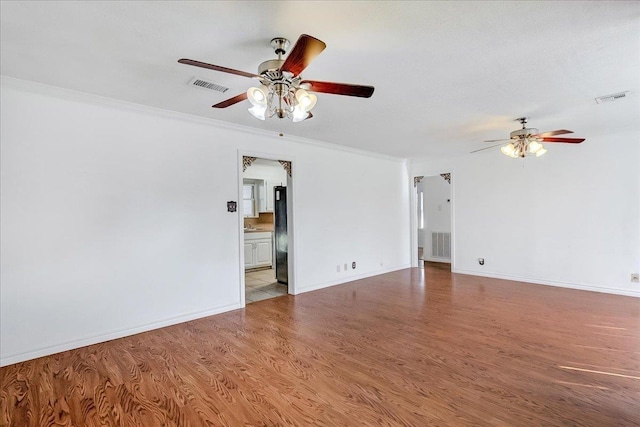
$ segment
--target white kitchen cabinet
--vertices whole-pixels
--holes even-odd
[[[255,266],[255,258],[254,243],[251,241],[245,241],[244,246],[244,262],[245,268],[250,268]]]
[[[256,266],[268,265],[272,265],[272,244],[271,239],[261,239],[255,241],[255,246]]]
[[[272,265],[273,255],[272,232],[254,232],[252,233],[245,233],[244,251],[245,261],[245,268],[248,269],[252,268]]]
[[[274,212],[274,187],[280,185],[280,182],[271,180],[273,181],[265,181],[266,203],[266,211],[269,212]]]
[[[266,181],[262,180],[256,180],[256,182],[258,190],[258,210],[259,212],[263,212],[267,211],[266,188]]]

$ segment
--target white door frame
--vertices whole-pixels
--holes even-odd
[[[243,157],[246,156],[275,161],[282,160],[291,162],[291,177],[287,176],[287,224],[288,246],[288,294],[297,295],[296,278],[295,247],[295,189],[294,179],[296,164],[295,160],[292,156],[252,151],[238,150],[238,157],[237,162],[238,168],[238,229],[240,281],[240,301],[243,307],[246,305],[245,296],[244,242],[244,217],[242,213],[242,204],[240,201],[243,197]]]
[[[451,207],[450,211],[451,219],[451,271],[455,273],[455,184],[455,172],[454,168],[446,168],[448,169],[426,171],[420,173],[416,172],[412,172],[410,182],[411,188],[410,192],[411,226],[411,267],[419,267],[418,252],[418,229],[417,206],[417,185],[413,185],[416,177],[422,176],[423,179],[435,176],[440,176],[441,174],[450,173],[451,177],[451,187],[450,191]]]

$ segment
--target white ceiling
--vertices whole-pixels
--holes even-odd
[[[483,140],[501,138],[520,126],[512,120],[520,116],[531,116],[530,125],[542,131],[563,128],[575,130],[575,137],[587,137],[639,126],[640,58],[640,2],[556,2],[402,2],[398,1],[316,2],[186,2],[150,1],[130,2],[1,2],[1,71],[4,75],[260,129],[402,157],[418,158],[434,155],[459,155],[484,146]],[[313,119],[298,124],[276,118],[261,122],[247,113],[248,101],[223,110],[210,108],[212,104],[245,91],[254,80],[176,63],[182,57],[255,73],[260,62],[275,57],[269,42],[275,36],[285,36],[293,43],[302,32],[323,40],[328,47],[302,74],[308,79],[375,85],[375,94],[369,99],[320,94]],[[186,85],[195,76],[232,88],[226,95]],[[607,104],[596,104],[593,97],[630,90],[631,97]]]

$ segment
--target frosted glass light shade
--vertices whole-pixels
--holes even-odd
[[[539,157],[545,154],[548,151],[544,148],[540,148],[542,149],[537,150],[536,155],[536,157]]]
[[[305,89],[297,89],[295,96],[299,103],[298,106],[306,112],[310,111],[314,107],[317,102],[317,97],[313,94],[308,93]]]
[[[292,120],[294,122],[300,122],[308,118],[309,114],[309,113],[301,108],[300,109],[300,105],[298,105],[293,109]]]
[[[255,105],[248,109],[248,110],[253,116],[261,120],[265,120],[266,118],[266,106],[263,107]]]
[[[529,152],[532,153],[537,153],[539,150],[543,148],[542,144],[536,141],[532,141],[529,145]]]
[[[247,97],[251,104],[255,106],[264,107],[267,105],[267,97],[269,92],[269,88],[264,85],[259,86],[261,87],[252,87],[247,90]]]
[[[508,156],[513,157],[514,151],[515,151],[515,147],[513,143],[509,143],[508,145],[501,147],[501,151],[504,155]]]

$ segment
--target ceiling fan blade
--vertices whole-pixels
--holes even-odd
[[[566,138],[548,137],[544,137],[543,139],[542,137],[542,142],[563,143],[580,143],[586,140],[583,138]]]
[[[504,142],[513,141],[510,139],[496,139],[492,140],[488,140],[482,141],[488,143],[493,142],[497,142],[501,141]]]
[[[300,83],[306,86],[308,91],[341,95],[361,97],[368,98],[372,96],[375,88],[372,86],[359,85],[340,83],[305,80]]]
[[[225,108],[230,106],[247,99],[247,94],[248,93],[244,92],[232,98],[223,101],[219,103],[212,106],[212,108]]]
[[[250,78],[258,78],[259,76],[255,74],[233,69],[206,63],[194,60],[188,59],[181,59],[177,62],[184,64],[213,70],[228,73],[242,76]]]
[[[535,135],[538,137],[550,137],[558,135],[569,134],[574,132],[572,131],[562,129],[564,130],[558,130],[545,132]]]
[[[475,153],[481,151],[487,150],[490,149],[503,145],[504,144],[497,144],[495,145],[491,145],[493,146],[486,147],[469,152],[471,153]]]
[[[286,71],[291,73],[295,76],[298,76],[322,51],[326,48],[326,44],[320,40],[306,34],[302,34],[299,38],[289,54],[280,68],[281,71]]]

